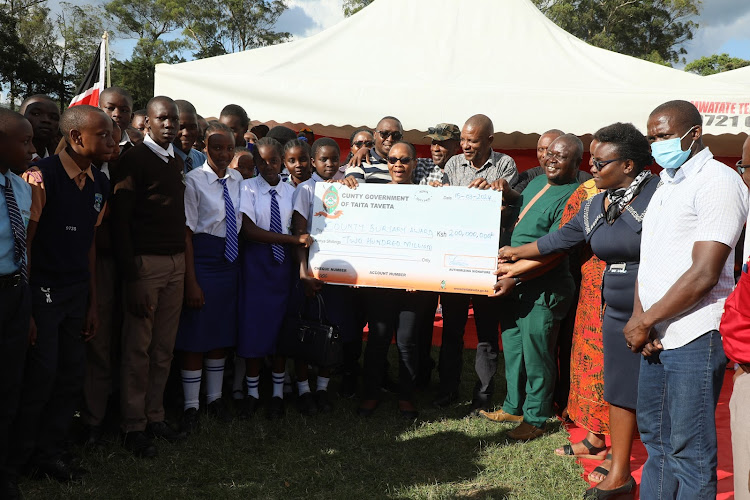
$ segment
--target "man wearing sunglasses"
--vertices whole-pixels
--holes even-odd
[[[463,334],[468,317],[469,305],[473,305],[478,338],[475,366],[478,378],[473,395],[472,408],[476,410],[490,408],[499,353],[498,339],[499,307],[498,299],[482,296],[473,296],[462,294],[441,294],[444,321],[443,338],[439,362],[440,385],[434,405],[440,407],[450,406],[457,398],[462,366]],[[489,117],[480,114],[470,117],[461,130],[460,141],[462,152],[447,161],[445,169],[450,185],[474,188],[488,188],[492,182],[503,179],[512,185],[519,178],[514,160],[506,155],[492,150],[494,126]]]
[[[375,142],[374,147],[370,149],[362,148],[353,156],[346,171],[346,177],[352,177],[360,183],[390,183],[392,179],[387,166],[387,157],[392,145],[403,138],[403,128],[400,121],[396,118],[391,116],[386,116],[379,121],[376,127],[374,135]]]

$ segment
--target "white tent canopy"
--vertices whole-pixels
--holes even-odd
[[[155,94],[189,99],[203,116],[217,115],[225,104],[232,102],[244,106],[254,120],[312,125],[317,134],[347,137],[354,126],[374,126],[383,115],[399,116],[411,140],[421,139],[421,132],[442,121],[462,125],[469,116],[481,112],[491,117],[496,129],[496,148],[534,148],[538,134],[555,127],[582,136],[615,121],[631,122],[644,131],[648,113],[657,105],[670,99],[684,99],[722,110],[727,119],[706,121],[705,134],[716,136],[710,142],[715,154],[737,154],[746,132],[750,132],[750,92],[743,86],[722,83],[591,46],[555,26],[527,0],[377,0],[359,13],[314,36],[284,44],[173,65],[156,66]]]
[[[750,90],[750,65],[745,67],[733,70],[719,73],[706,77],[715,82],[744,85]]]

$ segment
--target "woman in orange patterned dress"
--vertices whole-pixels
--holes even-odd
[[[581,252],[580,259],[582,276],[573,333],[570,374],[570,393],[568,401],[568,415],[578,426],[587,430],[588,434],[584,440],[555,450],[556,454],[561,455],[587,456],[593,458],[604,459],[606,454],[605,435],[609,433],[609,405],[604,401],[602,319],[602,308],[601,287],[605,264],[591,252],[590,246],[586,245]],[[571,196],[562,217],[560,227],[564,225],[577,214],[583,202],[599,193],[593,179],[584,182]],[[594,150],[595,144],[591,143],[590,151]]]

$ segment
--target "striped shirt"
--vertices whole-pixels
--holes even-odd
[[[715,160],[709,149],[705,148],[688,161],[671,177],[666,169],[661,172],[662,185],[652,197],[642,223],[641,258],[638,276],[638,293],[645,312],[662,298],[681,276],[691,268],[693,247],[696,242],[709,241],[722,243],[734,249],[748,213],[748,192],[740,176],[730,168]],[[654,330],[665,349],[675,349],[683,346],[712,330],[718,329],[725,299],[734,287],[733,249],[722,270],[718,283],[692,308],[655,326]]]
[[[369,150],[369,164],[364,162],[359,166],[348,166],[345,173],[345,177],[352,177],[361,183],[389,183],[392,181],[391,176],[387,167],[387,160],[377,154],[374,147]]]
[[[505,179],[510,185],[514,185],[518,178],[518,172],[514,160],[509,156],[499,152],[492,151],[491,155],[482,167],[478,169],[473,167],[463,154],[456,155],[449,159],[445,167],[445,171],[451,186],[467,186],[476,179],[483,178],[490,183],[500,179]]]

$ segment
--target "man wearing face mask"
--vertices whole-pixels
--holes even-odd
[[[632,317],[624,328],[625,342],[632,352],[642,352],[637,407],[638,428],[649,456],[643,470],[641,492],[642,498],[677,498],[707,499],[716,497],[717,444],[714,414],[722,385],[726,361],[718,328],[724,301],[734,286],[732,253],[746,218],[748,209],[747,189],[738,175],[714,158],[702,142],[702,118],[695,106],[686,101],[671,101],[657,107],[648,117],[647,134],[655,161],[665,169],[661,173],[662,185],[653,196],[642,224],[641,258]]]

